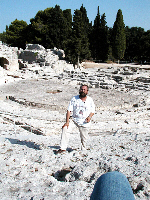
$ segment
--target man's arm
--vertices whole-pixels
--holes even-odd
[[[90,122],[91,119],[94,114],[94,113],[91,112],[87,118],[86,119],[87,124],[89,122]]]
[[[90,103],[91,108],[91,112],[87,118],[86,119],[87,124],[89,122],[90,122],[91,119],[95,112],[95,105],[92,98],[91,99],[91,105]]]
[[[62,127],[63,129],[66,125],[68,129],[69,124],[69,120],[71,113],[71,112],[67,110],[66,117],[66,122]]]

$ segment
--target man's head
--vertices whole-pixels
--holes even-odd
[[[86,96],[88,93],[88,89],[89,89],[87,85],[81,85],[79,91],[80,98],[81,97],[86,97]]]

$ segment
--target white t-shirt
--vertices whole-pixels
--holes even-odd
[[[94,113],[95,111],[95,106],[92,98],[88,96],[87,97],[86,101],[84,103],[79,97],[79,95],[75,96],[74,96],[71,100],[68,107],[68,111],[69,111],[73,112],[72,117],[73,117],[73,121],[79,125],[79,126],[83,126],[86,127],[90,125],[90,121],[88,124],[85,120],[89,115],[90,113]]]

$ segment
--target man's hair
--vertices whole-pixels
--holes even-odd
[[[86,86],[87,88],[87,90],[89,90],[89,86],[85,84],[82,84],[80,87],[81,90],[82,86]]]

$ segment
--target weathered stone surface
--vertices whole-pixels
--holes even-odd
[[[97,179],[100,175],[109,171],[118,170],[126,175],[135,194],[135,200],[141,199],[145,200],[149,199],[150,176],[149,175],[149,153],[150,131],[149,127],[150,113],[150,96],[149,71],[140,66],[129,65],[131,66],[111,64],[98,64],[93,68],[88,68],[88,63],[85,68],[75,69],[64,61],[59,60],[57,56],[51,56],[52,64],[40,67],[39,63],[30,63],[21,61],[24,67],[17,71],[12,72],[0,67],[0,123],[1,127],[0,132],[0,152],[1,164],[0,199],[30,199],[34,198],[39,199],[89,199],[95,183]],[[89,94],[94,100],[96,107],[96,112],[92,119],[92,125],[89,134],[89,141],[87,145],[87,151],[80,151],[80,141],[78,129],[74,128],[71,134],[70,141],[67,151],[63,154],[56,154],[55,151],[59,149],[61,132],[61,128],[65,121],[66,110],[71,97],[77,94],[81,83],[89,84]],[[113,79],[115,75],[123,79],[117,82]],[[126,73],[129,69],[134,73]],[[57,70],[57,66],[62,69]],[[60,66],[62,63],[64,67]]]
[[[4,69],[12,71],[22,69],[24,66],[28,68],[28,64],[35,64],[36,62],[36,65],[41,67],[48,66],[52,67],[56,73],[60,73],[64,71],[64,69],[68,66],[72,70],[74,69],[72,65],[67,65],[68,64],[64,61],[63,60],[65,56],[64,53],[64,51],[56,48],[52,49],[46,49],[42,46],[37,44],[27,44],[25,50],[16,48],[17,47],[9,47],[1,42],[0,45],[0,67],[1,65]],[[26,64],[22,64],[25,63],[26,61]]]
[[[17,53],[18,49],[17,47],[9,47],[6,45],[4,45],[0,40],[0,66],[1,66],[5,69],[10,71],[14,71],[19,70],[18,57]]]

